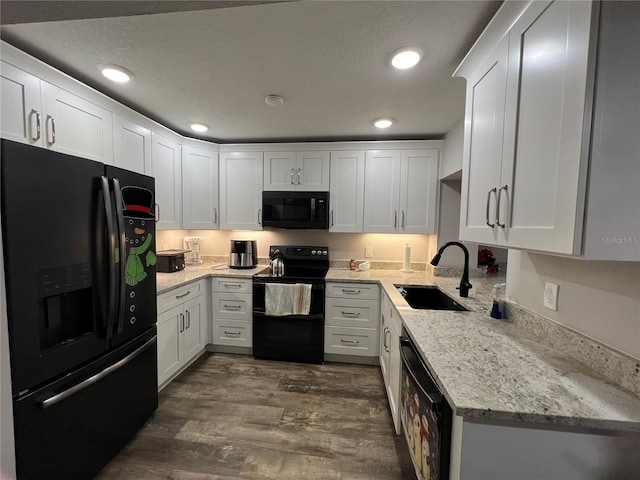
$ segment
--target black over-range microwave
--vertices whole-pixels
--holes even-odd
[[[264,228],[309,229],[329,229],[329,192],[267,191],[262,191],[262,223]]]

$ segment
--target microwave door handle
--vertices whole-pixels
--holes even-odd
[[[117,334],[123,331],[124,322],[126,287],[125,277],[126,273],[126,236],[124,224],[124,217],[123,213],[124,203],[122,196],[119,179],[113,177],[114,194],[116,203],[115,208],[117,222],[119,246],[120,251],[119,260],[119,282],[118,311],[118,317]]]
[[[311,216],[310,221],[313,223],[316,217],[316,200],[315,198],[311,198],[310,211],[311,209]]]
[[[107,315],[104,324],[106,328],[106,338],[111,339],[113,332],[113,326],[116,322],[115,317],[115,313],[117,309],[117,278],[116,261],[117,237],[113,219],[113,209],[111,199],[111,194],[107,177],[101,176],[101,186],[104,204],[106,219],[106,225],[108,240],[108,292]]]

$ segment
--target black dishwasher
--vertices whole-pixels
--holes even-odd
[[[400,347],[402,362],[401,420],[405,440],[416,471],[416,475],[419,480],[447,480],[449,476],[452,411],[446,400],[406,331],[403,331],[403,335],[400,339]]]

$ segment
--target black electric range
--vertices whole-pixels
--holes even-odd
[[[315,363],[322,363],[324,353],[325,278],[329,265],[329,248],[314,246],[271,246],[269,251],[270,257],[280,251],[284,262],[284,276],[273,276],[269,271],[253,276],[253,354],[257,358]],[[305,315],[291,315],[277,316],[267,315],[265,311],[265,287],[266,283],[295,284],[299,283],[311,285],[311,296],[309,313]]]

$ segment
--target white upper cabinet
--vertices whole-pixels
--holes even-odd
[[[435,233],[436,229],[439,150],[434,149],[408,151],[386,150],[367,151],[365,159],[365,191],[364,214],[364,231],[374,233]]]
[[[234,229],[243,230],[261,230],[262,214],[263,152],[220,152],[220,228],[230,230]]]
[[[400,216],[399,230],[401,233],[418,234],[436,232],[436,225],[438,193],[439,150],[402,151],[401,174],[400,203],[399,202]]]
[[[264,152],[264,191],[329,191],[329,174],[330,156],[328,151],[305,151],[301,152]]]
[[[2,102],[1,132],[3,138],[47,148],[64,153],[109,164],[113,164],[113,126],[112,113],[86,100],[44,81],[5,62],[2,62],[0,93]]]
[[[161,230],[176,229],[182,228],[182,205],[181,182],[181,149],[180,144],[153,132],[152,137],[152,170],[151,175],[155,177],[157,229]]]
[[[504,125],[504,109],[506,93],[508,53],[508,37],[505,37],[485,58],[467,79],[466,100],[466,112],[463,171],[460,238],[483,243],[496,244],[498,228],[496,227],[497,199],[501,173]]]
[[[217,229],[219,225],[218,184],[218,153],[211,149],[182,145],[182,187],[183,213],[182,226],[186,229]]]
[[[375,150],[366,152],[365,163],[365,191],[364,214],[364,231],[375,233],[397,233],[399,224],[399,212],[401,160],[401,152],[392,150]]]
[[[150,175],[152,170],[151,134],[150,130],[134,123],[117,115],[113,115],[113,122],[114,162],[116,166],[133,171],[138,173]]]
[[[46,82],[41,81],[42,106],[43,110],[43,127],[44,147],[60,152],[109,164],[113,164],[113,124],[112,113],[88,101]]]
[[[39,146],[43,146],[43,137],[42,124],[43,120],[40,93],[40,79],[3,61],[1,62],[0,79],[1,120],[0,125],[2,138]]]
[[[638,125],[640,64],[636,50],[640,33],[628,26],[640,20],[640,5],[636,2],[566,2],[557,0],[526,3],[506,2],[456,72],[467,79],[467,91],[460,237],[464,240],[521,249],[580,256],[587,259],[640,261],[640,213]],[[623,126],[636,124],[635,131],[625,130]]]
[[[586,176],[586,162],[582,162],[582,136],[585,120],[585,101],[587,94],[589,39],[592,5],[587,2],[534,2],[512,27],[509,36],[509,61],[505,113],[504,158],[498,194],[500,214],[496,222],[501,242],[512,247],[530,249],[543,245],[545,251],[572,254],[580,241],[584,195],[580,198]]]
[[[330,232],[363,232],[364,199],[365,155],[364,151],[332,151],[330,155],[330,228]]]

